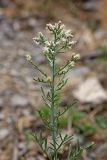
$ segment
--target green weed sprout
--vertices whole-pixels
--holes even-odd
[[[71,145],[69,145],[68,153],[66,159],[67,160],[77,160],[80,156],[82,153],[84,148],[79,145],[73,148],[73,147],[70,143],[73,137],[68,135],[62,136],[58,128],[58,121],[61,116],[63,116],[64,113],[69,110],[70,106],[69,107],[65,107],[64,111],[61,111],[59,107],[59,97],[61,89],[64,87],[67,82],[66,75],[69,71],[71,69],[75,66],[75,62],[79,59],[80,59],[80,55],[75,53],[71,54],[71,58],[68,59],[63,66],[59,66],[56,62],[57,56],[62,53],[66,51],[68,49],[72,49],[73,47],[76,43],[77,42],[73,40],[73,34],[72,36],[71,30],[66,30],[65,26],[59,21],[60,22],[53,24],[55,25],[49,24],[46,25],[46,29],[51,33],[52,39],[50,40],[44,36],[41,32],[39,32],[37,37],[34,38],[34,43],[35,41],[37,45],[42,45],[43,47],[43,53],[45,57],[47,63],[50,70],[51,75],[48,76],[46,72],[43,70],[35,63],[30,55],[26,55],[26,58],[28,62],[32,64],[34,68],[38,70],[42,76],[43,77],[35,78],[34,76],[34,80],[39,83],[40,83],[42,87],[41,88],[42,96],[49,113],[47,119],[43,112],[40,111],[42,110],[38,110],[38,112],[45,126],[48,131],[51,138],[51,141],[49,140],[40,133],[39,135],[35,133],[31,133],[32,136],[34,140],[38,143],[42,150],[49,160],[59,160],[58,153],[63,146],[67,143]],[[42,84],[47,84],[48,88],[48,92],[44,90],[44,85]]]

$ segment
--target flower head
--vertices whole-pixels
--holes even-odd
[[[39,32],[37,37],[35,37],[33,38],[34,42],[38,45],[40,44],[44,44],[46,40],[45,36],[41,33],[43,32]]]
[[[73,38],[73,36],[71,32],[71,30],[66,30],[65,33],[65,37],[68,38]]]
[[[45,41],[45,45],[48,46],[50,46],[50,41]]]
[[[31,55],[26,55],[26,57],[27,61],[31,61],[32,59]]]
[[[50,23],[46,25],[46,29],[49,29],[51,32],[54,28],[54,25],[53,25]]]
[[[73,54],[73,59],[75,60],[79,60],[80,58],[80,54],[76,53],[78,54],[74,53]]]
[[[34,41],[38,46],[40,44],[39,40],[40,39],[36,37],[32,39],[34,40]]]
[[[75,62],[74,61],[70,61],[69,66],[70,67],[74,67],[75,66]]]
[[[46,80],[51,82],[52,80],[52,79],[49,75]]]

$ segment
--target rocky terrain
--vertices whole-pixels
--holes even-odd
[[[14,3],[8,0],[1,0],[0,3],[0,78],[1,76],[0,85],[0,160],[45,160],[43,155],[36,143],[31,142],[27,145],[24,134],[26,130],[33,130],[38,132],[41,128],[44,131],[43,125],[39,118],[36,114],[35,110],[43,104],[41,96],[40,88],[38,84],[34,83],[32,76],[36,76],[39,74],[26,62],[25,57],[26,54],[31,54],[34,60],[45,69],[46,67],[45,61],[43,56],[41,53],[41,49],[36,46],[31,38],[35,37],[38,31],[42,31],[46,34],[44,29],[46,24],[48,20],[47,16],[47,12],[39,12],[38,10],[30,12],[29,10],[23,9],[24,3],[22,5],[21,1],[14,1]],[[73,33],[75,34],[75,38],[78,42],[76,49],[81,55],[81,60],[78,64],[75,69],[68,73],[69,78],[68,83],[61,94],[62,99],[61,104],[62,107],[72,102],[71,99],[78,99],[78,104],[75,108],[80,112],[85,112],[85,116],[81,118],[80,124],[84,125],[85,120],[87,122],[86,126],[85,131],[79,128],[79,132],[75,129],[77,129],[76,121],[70,129],[78,138],[80,138],[83,143],[94,140],[95,144],[91,150],[85,152],[81,160],[107,160],[107,125],[105,121],[107,117],[107,50],[106,41],[107,43],[107,29],[101,25],[95,26],[94,30],[87,25],[82,19],[75,18],[62,7],[62,11],[68,15],[63,18],[59,12],[59,15],[50,21],[54,22],[59,20],[59,17],[63,21],[68,28],[72,29]],[[96,121],[96,117],[99,115],[105,119],[101,121],[104,124],[98,123],[101,124],[97,126]],[[69,54],[69,53],[65,55],[62,55],[59,60],[60,64]],[[67,130],[67,124],[62,131]],[[27,5],[30,2],[27,2],[25,8],[29,8]],[[90,128],[88,123],[93,124]],[[22,12],[19,11],[19,8],[23,8],[21,10]],[[56,10],[57,13],[57,7]]]

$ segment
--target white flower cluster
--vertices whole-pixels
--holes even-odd
[[[67,30],[65,29],[65,25],[61,23],[61,21],[58,21],[60,22],[54,24],[55,25],[50,24],[50,23],[46,25],[46,28],[54,35],[55,39],[54,43],[52,45],[52,42],[49,42],[44,35],[40,32],[39,32],[37,37],[33,38],[33,39],[36,43],[37,45],[42,44],[46,45],[45,46],[45,47],[49,47],[48,48],[53,45],[55,48],[55,44],[56,46],[61,45],[63,45],[66,50],[66,48],[71,49],[75,44],[77,42],[70,39],[73,38],[73,34],[72,34],[71,30]],[[47,52],[47,49],[46,50]]]
[[[26,55],[26,57],[27,61],[31,61],[32,59],[31,55]]]
[[[49,53],[54,54],[56,52],[48,47],[44,47],[43,53],[44,52],[45,53]]]
[[[55,25],[49,24],[47,24],[47,29],[49,29],[54,35],[55,33],[56,39],[56,45],[61,45],[61,43],[64,47],[66,50],[66,48],[71,49],[76,43],[76,41],[70,40],[73,38],[73,34],[72,34],[71,30],[67,30],[65,29],[65,25],[62,24],[60,20],[57,24],[56,22]]]
[[[74,37],[71,32],[71,30],[66,30],[65,33],[66,38],[73,38]]]
[[[73,53],[71,59],[67,61],[67,64],[66,62],[65,67],[61,67],[64,69],[60,69],[61,71],[60,70],[58,74],[60,75],[63,74],[66,74],[69,70],[75,66],[75,62],[79,59],[80,59],[80,55],[77,53]]]
[[[36,43],[37,45],[41,44],[45,45],[44,46],[43,52],[46,54],[51,54],[49,55],[53,54],[52,55],[57,52],[60,51],[64,51],[64,49],[71,49],[77,42],[73,40],[72,41],[73,35],[71,31],[72,30],[67,30],[65,27],[65,25],[61,23],[61,21],[58,21],[60,22],[54,24],[55,25],[50,24],[50,23],[46,25],[46,29],[47,29],[52,33],[53,37],[52,41],[48,40],[41,32],[39,32],[37,37],[33,38],[33,39]],[[79,55],[78,54],[74,54],[73,57],[74,61],[78,59],[79,59]]]
[[[73,60],[76,61],[74,60],[79,60],[80,58],[80,54],[77,53],[73,53],[72,56]]]
[[[72,57],[68,65],[70,67],[74,67],[75,66],[75,62],[80,59],[80,54],[76,53],[74,53],[73,52]]]
[[[44,34],[43,36],[42,32],[39,32],[37,37],[35,37],[33,38],[34,42],[38,45],[40,44],[44,44],[46,40]]]
[[[52,54],[56,53],[55,52],[56,45],[54,41],[45,41],[45,46],[43,51],[44,53],[47,52],[48,54],[48,52]]]
[[[46,29],[49,29],[51,31],[61,29],[61,30],[65,28],[65,25],[61,23],[63,22],[59,21],[58,23],[55,23],[55,25],[53,25],[50,23],[46,25]]]
[[[70,67],[74,67],[75,66],[75,62],[80,59],[80,54],[76,53],[73,53],[72,56],[71,60],[68,65]]]
[[[75,62],[73,61],[69,61],[71,62],[67,65],[70,67],[74,67],[75,66]]]

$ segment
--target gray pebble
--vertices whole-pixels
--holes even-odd
[[[27,97],[20,95],[17,94],[13,96],[11,100],[11,102],[12,106],[17,107],[17,106],[20,107],[24,107],[28,105],[29,105],[29,101],[28,101]]]

